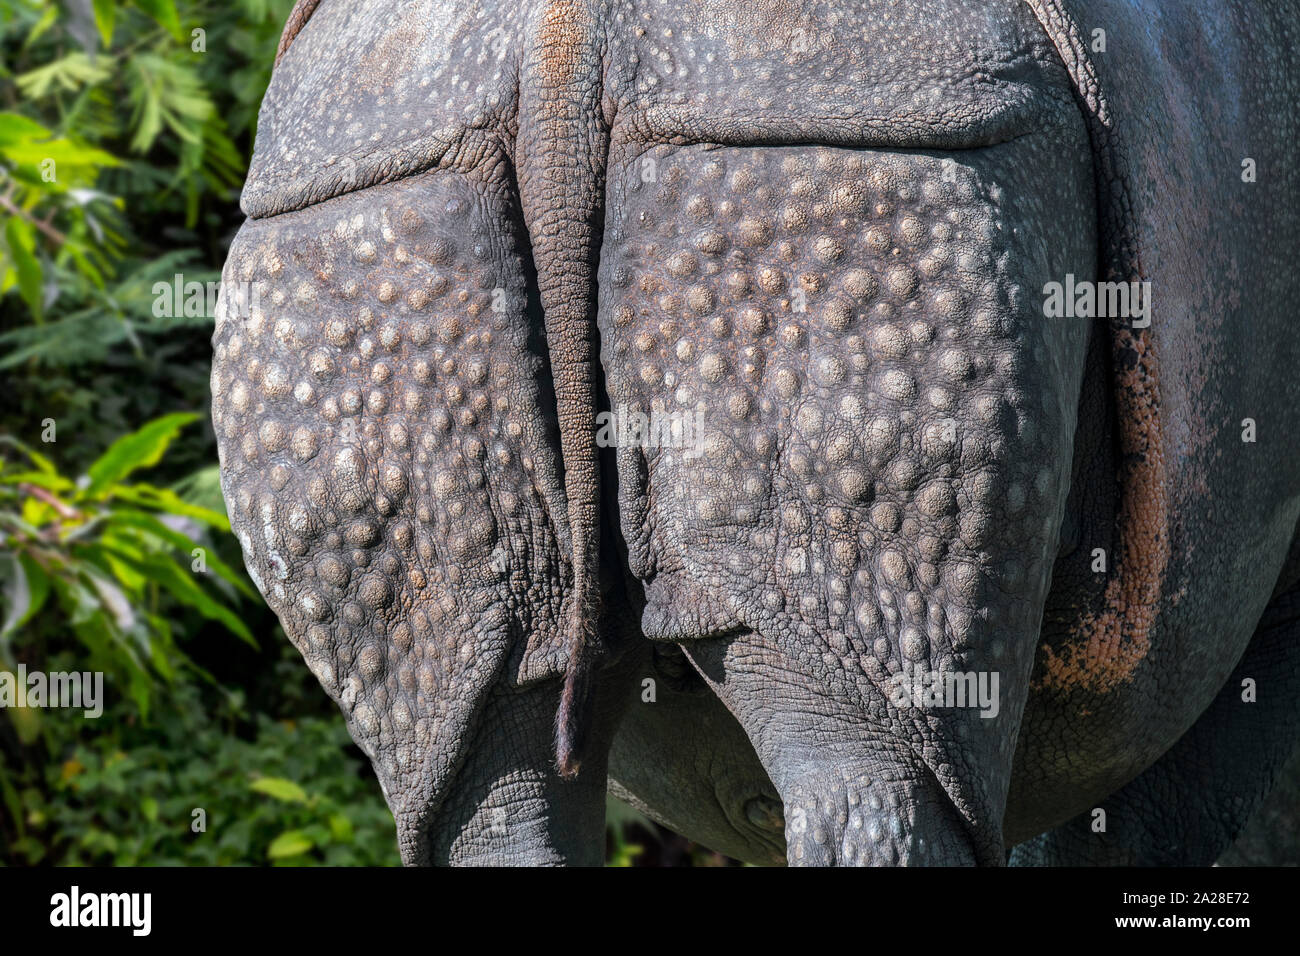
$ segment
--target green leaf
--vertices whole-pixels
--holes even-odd
[[[190,517],[207,525],[226,532],[230,531],[229,519],[223,514],[185,501],[169,489],[160,488],[142,483],[115,486],[112,493],[114,497],[175,515]]]
[[[91,480],[85,492],[86,496],[92,498],[102,497],[116,483],[138,468],[152,466],[158,462],[171,442],[184,426],[200,417],[194,413],[174,413],[150,422],[134,433],[119,438],[87,471]]]
[[[138,97],[137,112],[135,118],[136,132],[131,141],[131,148],[135,151],[141,153],[147,152],[163,128],[161,101],[151,86],[143,85],[132,92]]]
[[[37,452],[29,445],[9,435],[0,434],[0,445],[10,445],[18,449],[30,459],[40,471],[48,475],[57,475],[57,470],[51,461],[43,455]],[[0,460],[0,469],[5,463]]]
[[[50,130],[33,120],[20,114],[9,112],[0,112],[0,152],[10,146],[36,139],[47,139],[54,135]]]
[[[81,197],[86,197],[86,188],[93,186],[103,168],[122,165],[118,159],[104,150],[69,138],[59,137],[41,124],[15,113],[0,112],[0,159],[4,160],[14,182],[31,190],[26,196],[20,190],[15,197],[15,204],[30,213],[35,202],[53,195],[75,198],[70,211],[73,221],[59,254],[84,258],[86,253],[100,258],[116,234],[104,229],[104,236],[96,236],[94,249],[86,243],[85,226],[91,219]],[[90,67],[82,54],[74,54],[48,66],[24,75],[22,79],[24,96],[29,99],[56,83],[78,85],[74,75],[82,75],[82,80],[108,77],[105,67]],[[88,76],[70,67],[71,62],[100,72]]]
[[[268,848],[267,855],[270,859],[282,859],[300,855],[312,849],[314,845],[309,836],[300,830],[290,830],[282,833],[274,839]]]
[[[28,34],[23,45],[24,50],[30,46],[56,22],[60,11],[58,5],[52,3]]]
[[[175,3],[171,0],[135,0],[135,4],[143,11],[167,30],[179,41],[183,41],[184,37]]]
[[[308,799],[306,792],[295,782],[283,778],[271,777],[262,777],[255,780],[249,785],[251,790],[265,794],[283,802],[298,803],[305,803]]]
[[[225,514],[226,510],[220,479],[220,467],[215,463],[193,473],[175,484],[172,489],[186,501]]]
[[[129,631],[134,627],[136,619],[134,610],[129,599],[119,586],[105,574],[97,569],[91,570],[91,566],[85,566],[85,575],[98,595],[102,607],[110,614],[117,627],[124,632]]]
[[[113,512],[109,520],[110,525],[123,525],[134,528],[158,538],[190,556],[194,548],[199,547],[195,541],[183,533],[169,527],[153,515],[146,512],[124,509],[119,509]],[[219,558],[211,548],[205,548],[204,559],[208,567],[239,590],[243,594],[254,601],[261,598],[245,579]]]
[[[28,471],[26,472],[13,472],[0,475],[0,484],[6,485],[29,484],[56,493],[75,489],[73,482],[65,477],[40,471]]]
[[[328,822],[332,838],[336,843],[351,843],[354,838],[354,828],[348,817],[340,812],[330,815]]]
[[[30,620],[44,605],[50,589],[49,577],[41,566],[27,554],[7,557],[12,575],[6,588],[5,601],[8,611],[4,622],[0,629],[0,638],[6,637]]]
[[[117,0],[93,0],[93,7],[94,15],[105,49],[111,47],[115,19]]]
[[[147,578],[128,563],[119,559],[115,553],[109,548],[103,548],[103,560],[106,566],[125,589],[132,593],[139,594],[143,591],[148,582]]]
[[[136,128],[131,144],[132,150],[142,153],[148,151],[164,126],[197,156],[203,151],[203,128],[216,114],[216,107],[195,68],[143,51],[127,61],[131,71],[138,80],[131,88],[132,121]],[[181,167],[177,169],[177,183],[182,183],[188,171],[192,175],[194,162],[187,171],[184,150]]]
[[[171,560],[164,558],[137,560],[133,557],[119,552],[119,556],[144,572],[146,576],[166,590],[174,597],[206,618],[219,622],[255,649],[259,646],[243,620],[224,605],[214,599],[196,583],[194,576],[187,569],[183,571]]]
[[[18,217],[9,217],[5,225],[5,236],[9,259],[17,275],[20,294],[38,324],[43,320],[42,295],[42,271],[40,263],[34,253],[36,243],[35,230],[31,224]]]
[[[111,76],[111,67],[105,59],[94,63],[83,51],[75,51],[45,65],[16,76],[13,80],[26,98],[38,99],[56,91],[75,92],[85,86],[92,86]]]
[[[98,599],[91,589],[87,588],[78,580],[62,577],[54,579],[55,590],[61,607],[75,628],[94,622],[100,610]],[[87,632],[90,636],[94,636],[92,632]]]

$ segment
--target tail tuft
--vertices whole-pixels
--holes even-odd
[[[563,779],[573,779],[579,773],[590,729],[594,698],[593,674],[600,656],[596,633],[598,608],[594,601],[575,600],[568,630],[568,660],[560,705],[556,719],[556,769]]]

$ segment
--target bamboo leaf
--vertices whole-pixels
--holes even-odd
[[[187,502],[170,490],[141,483],[130,485],[120,485],[114,488],[112,496],[146,507],[152,508],[172,514],[190,517],[212,527],[229,533],[230,527],[228,518],[222,513]]]
[[[155,558],[140,562],[139,567],[149,577],[183,604],[192,608],[204,617],[219,622],[255,649],[259,645],[241,618],[213,598],[201,588],[187,571],[183,571],[172,561],[162,558]]]

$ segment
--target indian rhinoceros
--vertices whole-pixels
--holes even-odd
[[[1300,277],[1297,25],[1285,2],[1138,0],[302,0],[292,15],[265,101],[218,314],[211,388],[225,495],[250,573],[376,769],[407,863],[599,863],[607,788],[692,838],[748,861],[800,864],[1206,863],[1218,856],[1268,790],[1300,729],[1296,524],[1300,509]]]

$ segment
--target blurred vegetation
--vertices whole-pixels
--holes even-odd
[[[0,670],[103,671],[106,709],[96,720],[70,709],[0,708],[0,865],[315,864],[387,865],[397,862],[392,820],[367,762],[349,739],[341,717],[298,658],[245,576],[221,501],[208,408],[211,313],[185,315],[156,307],[155,283],[215,281],[242,216],[237,205],[260,104],[291,0],[0,0]],[[609,858],[613,865],[717,865],[725,861],[617,806],[609,819]]]

